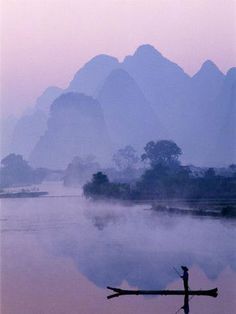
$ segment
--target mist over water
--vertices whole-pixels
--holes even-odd
[[[79,193],[75,196],[74,189],[62,189],[67,192],[58,191],[56,198],[51,192],[51,197],[32,199],[10,199],[2,201],[1,214],[1,219],[3,287],[3,307],[6,313],[18,313],[14,305],[21,309],[12,280],[20,279],[20,284],[26,286],[20,294],[24,301],[24,313],[32,313],[32,307],[37,306],[32,296],[27,294],[27,288],[33,285],[37,291],[46,286],[49,294],[55,298],[58,305],[64,302],[60,299],[57,285],[63,289],[63,298],[74,295],[73,283],[79,286],[77,303],[81,304],[81,299],[85,292],[93,291],[88,300],[83,299],[84,307],[82,312],[75,310],[76,298],[72,301],[69,313],[92,313],[89,303],[105,302],[96,313],[116,313],[113,307],[118,307],[122,313],[132,313],[132,302],[140,302],[130,299],[130,305],[126,305],[124,310],[124,301],[106,301],[106,286],[127,286],[142,289],[165,289],[173,285],[177,289],[182,289],[182,283],[173,268],[182,265],[188,265],[190,272],[190,287],[194,289],[210,289],[218,286],[220,292],[219,299],[213,300],[204,299],[198,304],[195,300],[192,306],[193,312],[197,307],[201,313],[222,313],[222,309],[227,309],[228,313],[233,312],[234,305],[231,297],[231,304],[226,304],[226,291],[235,286],[236,257],[233,241],[236,235],[235,221],[229,220],[220,220],[209,218],[194,218],[182,216],[169,216],[165,214],[158,214],[150,210],[148,205],[137,205],[129,206],[121,204],[108,202],[91,202],[83,198]],[[182,299],[174,298],[168,307],[159,297],[150,300],[148,313],[154,313],[153,302],[156,301],[156,308],[165,306],[169,309],[177,305],[181,306]],[[41,313],[49,313],[50,302],[43,293],[39,292],[38,297],[43,305]],[[51,313],[67,313],[55,306]],[[9,294],[14,300],[13,305],[9,305]],[[75,278],[71,282],[71,286],[66,283],[71,276]],[[57,284],[52,280],[53,275],[58,279]],[[83,276],[84,283],[81,278],[76,281],[77,276]],[[214,303],[214,312],[210,310]]]

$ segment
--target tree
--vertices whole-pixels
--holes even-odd
[[[233,176],[236,177],[236,164],[231,164],[229,167],[229,169]]]
[[[213,178],[217,175],[216,174],[214,168],[208,168],[205,172],[204,177],[206,178],[210,178],[208,179]]]
[[[101,172],[97,172],[97,173],[93,175],[92,181],[88,182],[83,187],[84,196],[89,197],[96,199],[106,198],[123,199],[127,199],[128,196],[130,191],[130,186],[127,184],[109,182],[108,176]]]
[[[179,164],[179,157],[182,153],[181,149],[179,148],[175,142],[168,140],[161,140],[156,142],[152,141],[151,141],[145,145],[144,150],[145,152],[141,157],[143,161],[148,160],[152,167],[153,167],[158,164],[162,164],[168,166]]]
[[[108,176],[101,172],[96,172],[98,173],[93,174],[92,180],[84,185],[83,188],[84,193],[86,197],[103,197],[105,196],[109,186],[109,181]]]
[[[127,169],[135,168],[135,165],[137,165],[139,158],[136,151],[132,146],[129,145],[119,150],[113,155],[113,160],[117,167],[120,171],[123,171]]]
[[[11,153],[1,160],[1,163],[3,167],[15,170],[23,169],[27,170],[31,169],[27,162],[28,161],[25,161],[21,155],[17,155],[13,153]]]
[[[93,175],[92,183],[98,186],[106,184],[110,183],[109,182],[109,180],[106,174],[104,174],[101,172],[97,172],[97,173]]]
[[[34,175],[33,170],[23,158],[21,155],[17,155],[13,153],[7,156],[1,160],[2,167],[1,168],[1,180],[0,185],[3,187],[9,187],[9,186],[30,184],[35,182],[35,178]]]

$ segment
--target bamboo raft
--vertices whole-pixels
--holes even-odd
[[[218,289],[216,288],[208,290],[188,290],[187,292],[184,290],[128,290],[117,288],[109,287],[108,285],[107,289],[111,290],[116,293],[108,296],[107,295],[107,299],[109,299],[125,295],[163,295],[167,296],[168,295],[175,295],[194,296],[206,296],[217,297],[218,293]]]

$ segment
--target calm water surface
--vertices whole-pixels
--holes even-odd
[[[188,264],[190,271],[190,280],[189,284],[191,289],[209,289],[218,287],[220,295],[216,299],[209,297],[193,297],[190,302],[190,313],[213,314],[234,314],[236,307],[236,256],[235,239],[236,233],[235,222],[231,220],[219,220],[207,218],[195,218],[180,216],[170,216],[157,214],[148,210],[148,205],[130,206],[87,201],[81,197],[73,197],[67,192],[65,197],[49,197],[34,199],[6,199],[1,201],[1,314],[70,314],[79,313],[83,314],[152,313],[174,314],[183,304],[183,296],[160,296],[156,297],[128,296],[107,300],[106,297],[109,293],[105,286],[146,289],[182,289],[182,283],[173,268]]]

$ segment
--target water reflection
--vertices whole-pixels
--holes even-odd
[[[102,295],[97,292],[109,285],[119,287],[125,285],[130,288],[147,289],[182,289],[183,285],[172,266],[188,265],[190,272],[190,288],[195,289],[211,289],[219,284],[213,286],[211,281],[216,280],[220,281],[219,291],[229,301],[227,306],[228,312],[232,312],[234,299],[232,290],[227,287],[234,288],[232,272],[236,270],[236,255],[234,241],[236,233],[235,223],[230,221],[225,222],[218,220],[178,217],[155,214],[146,210],[147,206],[127,207],[116,204],[96,204],[76,199],[48,199],[5,202],[2,214],[1,228],[4,232],[4,247],[1,254],[5,257],[4,267],[10,269],[8,274],[15,272],[14,280],[22,273],[22,286],[27,286],[27,274],[32,271],[33,277],[37,278],[33,287],[37,286],[37,291],[42,290],[41,281],[43,277],[49,294],[58,290],[58,284],[64,285],[70,279],[63,298],[76,294],[70,287],[73,279],[83,275],[86,280],[79,277],[78,287],[75,283],[78,294],[74,302],[81,296],[85,297],[88,292],[93,290],[93,297],[87,297],[86,301],[91,302],[97,296],[94,302],[103,299],[105,303],[106,291]],[[96,313],[134,313],[137,306],[136,313],[141,313],[150,305],[150,313],[154,313],[155,303],[153,299],[143,300],[126,300],[116,303],[99,305],[104,309]],[[200,313],[220,313],[220,306],[204,300],[200,308]],[[161,302],[169,302],[168,309],[173,305],[175,310],[181,306],[181,299],[173,299],[158,301],[159,307],[166,309]],[[40,273],[41,279],[37,277],[38,267],[31,266],[38,260],[41,251],[42,269]],[[52,271],[60,282],[55,283],[49,279]],[[190,303],[191,307],[198,308],[195,298]],[[63,278],[59,275],[64,268],[68,270]],[[91,313],[86,302],[84,313]],[[22,258],[22,268],[18,270],[17,264]],[[69,262],[73,262],[76,272],[72,268],[67,266]],[[186,300],[181,311],[188,310]],[[205,280],[199,269],[203,271],[209,280]],[[49,313],[64,313],[55,309]],[[10,284],[9,291],[13,291],[14,284]],[[114,308],[118,306],[122,307],[122,311]],[[75,309],[69,313],[78,313]],[[58,267],[59,260],[63,266]],[[19,312],[9,311],[8,313],[21,313]],[[99,287],[96,291],[91,287]],[[58,305],[62,301],[57,299]],[[128,308],[124,311],[124,304]],[[212,306],[213,311],[208,310]],[[207,305],[205,310],[205,301]]]
[[[174,265],[198,265],[205,273],[209,279],[214,279],[228,266],[235,270],[236,258],[233,242],[235,235],[235,229],[224,225],[218,221],[178,218],[158,216],[142,210],[130,208],[124,208],[125,213],[117,206],[109,209],[97,208],[94,212],[87,210],[83,224],[61,236],[54,236],[53,249],[56,254],[71,257],[79,271],[83,273],[86,277],[100,287],[104,287],[108,285],[119,286],[125,280],[129,285],[144,289],[163,289],[168,285],[179,277],[173,270]]]
[[[187,295],[185,295],[184,300],[184,305],[179,309],[183,309],[184,313],[187,314],[189,313],[189,296]],[[178,312],[179,311],[175,312],[178,313]]]

